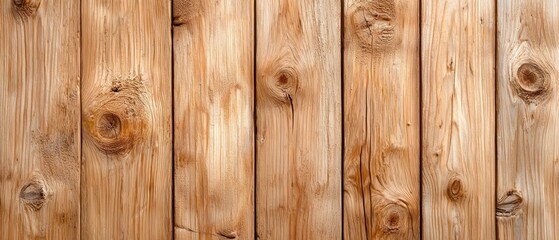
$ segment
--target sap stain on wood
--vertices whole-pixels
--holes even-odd
[[[115,79],[107,90],[102,92],[95,97],[95,102],[84,112],[83,121],[88,134],[99,149],[107,154],[114,154],[121,155],[130,152],[134,145],[143,139],[145,134],[147,134],[149,123],[145,108],[144,96],[146,92],[143,79],[139,76],[135,76],[127,79]]]

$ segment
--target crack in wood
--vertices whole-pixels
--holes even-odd
[[[180,226],[176,226],[174,227],[180,229],[197,234],[213,236],[220,238],[231,239],[236,239],[238,236],[236,232],[224,233],[220,232],[216,233],[204,232],[198,231],[188,227]]]

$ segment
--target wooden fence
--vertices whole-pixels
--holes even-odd
[[[427,239],[559,239],[559,84],[559,3],[555,0],[257,0],[5,0],[0,3],[0,209],[0,239],[44,238],[54,239]]]

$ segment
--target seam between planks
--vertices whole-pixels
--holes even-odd
[[[171,104],[172,108],[171,113],[171,121],[172,125],[171,130],[172,160],[171,158],[172,164],[171,163],[172,168],[171,173],[172,173],[171,194],[171,239],[175,240],[175,209],[176,211],[175,202],[175,147],[175,92],[174,88],[175,84],[175,64],[174,60],[175,56],[174,47],[174,31],[173,18],[174,14],[173,7],[173,2],[174,0],[170,0],[168,4],[170,8],[170,21],[171,51]]]
[[[344,22],[345,14],[345,1],[343,0],[340,3],[340,32],[340,54],[341,62],[340,60],[341,68],[341,107],[341,154],[341,169],[340,167],[341,175],[340,187],[341,193],[341,238],[345,240],[345,235],[344,224],[345,216],[344,185],[345,181],[344,180],[345,152],[345,85],[345,50],[344,46],[345,42],[345,20]]]
[[[256,114],[257,106],[256,108],[257,100],[256,102],[257,94],[257,83],[257,64],[257,37],[256,12],[257,7],[256,5],[258,0],[253,0],[253,14],[252,18],[253,30],[253,64],[252,68],[253,72],[253,107],[252,111],[253,117],[253,172],[253,223],[254,239],[259,239],[257,225],[257,162],[257,113]]]
[[[419,212],[418,210],[419,218],[419,239],[422,240],[423,238],[423,173],[423,55],[423,39],[422,35],[423,11],[423,0],[418,0],[418,19],[419,17],[418,26],[418,58],[418,62],[419,66],[418,73],[419,101],[419,144]]]
[[[499,149],[498,142],[498,112],[499,84],[498,73],[499,69],[498,42],[498,0],[494,0],[494,31],[493,29],[494,37],[494,44],[493,48],[494,52],[494,127],[494,144],[495,148],[494,155],[495,153],[494,160],[494,198],[495,216],[493,216],[494,220],[495,229],[493,239],[497,239],[498,233],[498,223],[496,215],[496,212],[498,204],[498,174],[499,170],[498,163],[498,153]]]
[[[79,3],[79,48],[80,46],[79,52],[80,56],[79,57],[80,61],[79,66],[80,67],[79,74],[79,119],[79,131],[78,129],[79,139],[80,139],[78,144],[79,152],[79,184],[79,215],[78,219],[79,235],[79,239],[83,239],[82,238],[83,227],[81,226],[83,214],[82,211],[82,188],[83,184],[82,171],[83,170],[82,165],[82,150],[83,152],[82,145],[83,141],[82,126],[82,101],[83,96],[82,92],[83,72],[83,40],[82,22],[83,24],[82,17],[83,16],[82,9],[82,0],[80,0]]]

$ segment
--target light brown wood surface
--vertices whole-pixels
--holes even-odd
[[[554,0],[531,1],[527,0],[498,0],[498,6],[498,76],[498,114],[497,118],[498,132],[498,141],[497,218],[498,239],[556,239],[559,235],[559,155],[557,148],[559,137],[559,101],[557,79],[559,75],[557,68],[559,64],[559,26],[559,3]]]
[[[175,122],[174,132],[175,168],[175,235],[177,239],[254,239],[254,76],[254,1],[223,1],[219,2],[175,0],[173,4],[173,18]]]
[[[257,149],[256,208],[257,236],[262,239],[341,239],[342,218],[341,213],[341,149],[342,145],[341,124],[341,2],[332,0],[281,0],[277,1],[256,1],[256,30],[257,34],[256,55],[256,143]]]
[[[83,0],[81,4],[82,22],[82,120],[83,128],[82,153],[81,210],[82,238],[117,239],[168,239],[172,237],[172,124],[171,53],[171,1],[119,1]]]
[[[420,232],[419,224],[420,172],[419,101],[420,74],[419,67],[419,1],[384,0],[376,1],[360,1],[346,0],[344,12],[344,145],[344,239],[418,239]]]
[[[29,1],[0,1],[0,214],[0,239],[40,239],[79,238],[80,188],[80,94],[79,89],[80,81],[79,58],[80,60],[79,2],[27,0]]]
[[[493,239],[495,235],[495,64],[495,5],[494,1],[470,0],[449,1],[443,0],[422,0],[422,132],[422,185],[422,235],[424,239]]]
[[[252,0],[221,1],[189,0],[6,0],[0,2],[0,221],[0,239],[419,239],[554,239],[559,237],[559,151],[555,150],[559,137],[559,27],[559,2],[555,0]]]

